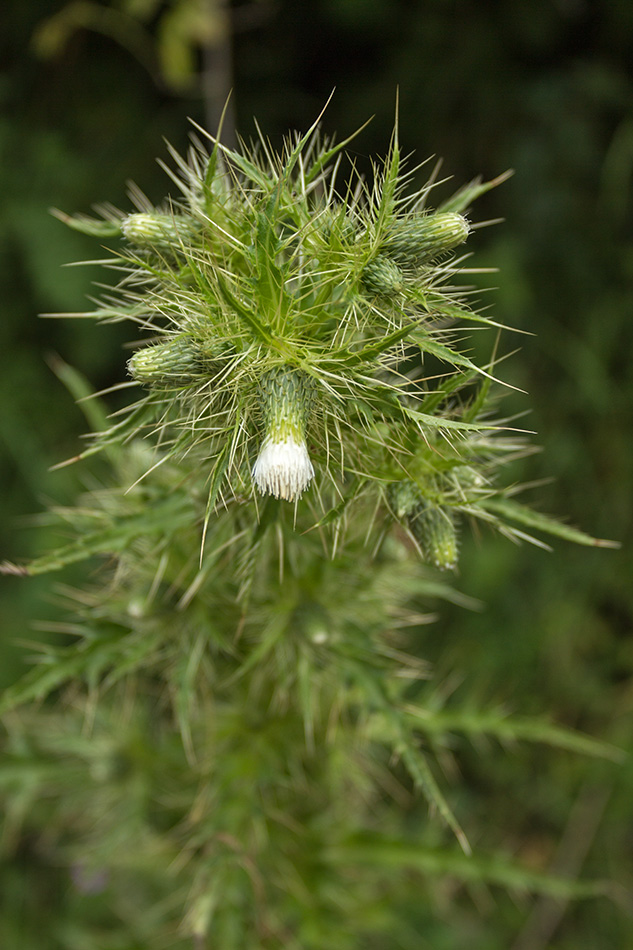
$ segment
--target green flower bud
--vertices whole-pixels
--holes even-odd
[[[328,244],[348,245],[353,244],[357,236],[357,230],[354,224],[347,216],[343,216],[339,213],[323,216],[321,224],[321,229],[323,237]]]
[[[314,470],[308,454],[305,437],[312,399],[312,383],[309,377],[299,371],[285,367],[280,367],[266,373],[260,382],[260,388],[265,434],[258,457],[252,469],[253,478],[261,494],[271,494],[276,498],[292,501],[299,498],[314,476]]]
[[[421,498],[420,491],[415,482],[408,480],[403,480],[390,483],[387,493],[388,504],[396,518],[401,521],[406,519],[416,508],[420,504]]]
[[[194,382],[199,378],[204,365],[204,358],[200,348],[189,335],[181,335],[165,343],[149,346],[137,351],[128,362],[128,371],[140,383],[147,385],[176,386]]]
[[[452,469],[451,473],[461,486],[465,488],[482,488],[485,484],[485,480],[483,476],[475,467],[468,465],[459,465]]]
[[[390,297],[403,292],[403,275],[396,263],[383,255],[378,255],[364,267],[361,277],[361,281],[365,290],[371,295],[386,297]]]
[[[183,243],[187,244],[196,239],[200,233],[200,224],[194,219],[183,215],[152,213],[136,213],[128,216],[123,220],[121,227],[123,235],[131,243],[142,248],[153,248],[165,250],[177,250]]]
[[[450,478],[454,489],[456,488],[460,495],[467,500],[471,498],[476,499],[481,491],[486,487],[486,481],[484,477],[475,467],[468,465],[459,465],[452,469],[450,473]]]
[[[454,570],[457,564],[458,556],[457,532],[453,515],[450,509],[423,502],[408,516],[408,524],[412,534],[420,546],[425,560],[442,570]]]
[[[399,264],[418,266],[435,258],[464,242],[469,234],[469,224],[463,216],[454,212],[440,212],[430,215],[420,215],[397,221],[385,237],[381,245],[381,252]]]

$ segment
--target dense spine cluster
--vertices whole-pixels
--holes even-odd
[[[138,432],[159,434],[161,450],[171,457],[194,456],[207,468],[209,486],[205,533],[220,498],[241,506],[258,494],[301,505],[307,523],[336,523],[338,533],[361,501],[372,505],[375,518],[391,518],[408,531],[426,560],[442,570],[456,567],[458,525],[464,518],[478,520],[520,539],[532,516],[497,483],[497,471],[526,450],[520,435],[496,426],[491,416],[494,364],[477,365],[459,346],[456,329],[460,324],[496,327],[495,322],[471,309],[455,281],[464,268],[454,256],[471,234],[471,203],[498,182],[473,182],[434,209],[430,206],[431,182],[410,194],[396,138],[373,183],[347,182],[339,195],[336,186],[336,157],[346,143],[330,147],[314,131],[288,141],[283,155],[274,156],[266,143],[257,156],[233,152],[214,142],[210,154],[198,143],[186,160],[174,152],[174,179],[182,193],[155,210],[143,196],[138,211],[126,214],[108,210],[107,219],[65,218],[74,228],[124,241],[115,252],[116,268],[125,275],[95,316],[133,320],[151,339],[128,360],[129,373],[148,392],[105,438],[128,439]],[[416,512],[394,513],[390,485],[413,485]],[[540,518],[534,524],[561,534],[563,527]]]

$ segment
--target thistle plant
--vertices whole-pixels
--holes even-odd
[[[94,429],[78,459],[91,470],[90,485],[74,507],[53,510],[51,517],[71,535],[56,549],[23,567],[4,563],[6,573],[36,575],[100,556],[106,561],[82,588],[63,587],[68,614],[33,669],[2,697],[9,771],[0,784],[7,801],[7,841],[26,830],[42,835],[79,890],[91,883],[105,895],[101,919],[79,915],[59,939],[62,947],[319,948],[418,945],[419,936],[403,911],[417,878],[446,875],[570,897],[600,893],[604,887],[531,872],[501,855],[475,855],[437,769],[453,733],[542,741],[565,749],[617,758],[618,751],[550,723],[442,704],[440,686],[416,649],[416,635],[437,598],[463,600],[446,578],[458,567],[459,537],[478,521],[508,538],[541,544],[544,532],[584,544],[601,543],[516,501],[517,485],[503,482],[507,465],[531,450],[523,432],[499,414],[498,323],[474,308],[462,279],[475,224],[473,202],[504,179],[472,182],[433,208],[436,174],[418,191],[402,162],[397,131],[371,182],[339,173],[346,144],[322,141],[317,128],[288,139],[279,155],[262,135],[255,147],[232,152],[200,128],[186,158],[170,148],[175,195],[156,208],[135,188],[131,213],[102,205],[98,217],[57,215],[68,224],[109,244],[104,266],[114,278],[83,318],[132,323],[135,348],[122,383],[135,397],[112,414],[77,371],[59,362],[58,373],[81,403]],[[426,799],[436,812],[407,833],[396,790]],[[473,330],[490,334],[490,356],[481,363],[468,353]]]

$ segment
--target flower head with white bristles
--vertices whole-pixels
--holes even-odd
[[[299,498],[314,476],[314,469],[309,457],[305,441],[297,441],[290,434],[287,438],[277,441],[268,438],[264,441],[252,471],[254,481],[262,494],[271,494],[276,498],[291,501]]]
[[[297,371],[286,367],[280,367],[266,373],[260,382],[260,391],[265,428],[265,436],[251,474],[261,494],[270,494],[279,499],[293,501],[299,498],[314,476],[314,469],[310,460],[305,439],[305,430],[311,402],[311,388],[309,378]]]

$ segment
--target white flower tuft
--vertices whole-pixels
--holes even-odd
[[[314,471],[304,440],[298,441],[291,435],[277,442],[269,437],[264,442],[252,470],[252,474],[256,484],[262,494],[271,494],[276,498],[292,501],[299,498],[314,476]]]

